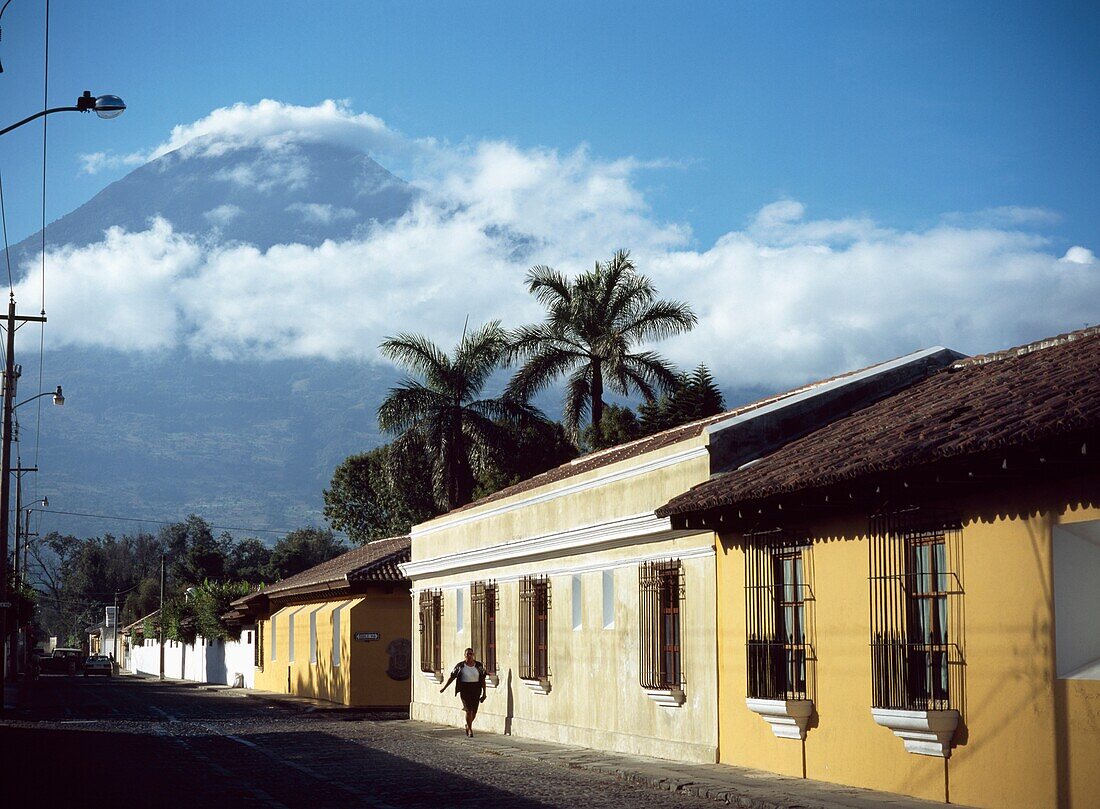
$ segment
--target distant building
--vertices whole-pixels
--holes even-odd
[[[789,444],[753,465],[704,482],[656,511],[677,531],[705,529],[717,535],[717,600],[719,750],[721,762],[980,807],[1093,806],[1100,794],[1100,329],[1092,328],[991,355],[962,359],[904,390]]]
[[[257,630],[254,664],[255,688],[360,706],[405,708],[408,704],[411,666],[409,584],[397,565],[409,559],[409,537],[398,537],[369,543],[235,601],[227,619],[255,623]]]
[[[411,718],[461,726],[462,707],[452,692],[440,694],[439,685],[469,645],[489,669],[491,688],[477,725],[500,732],[609,750],[712,763],[719,753],[719,674],[717,658],[716,545],[712,528],[676,524],[653,512],[673,498],[719,473],[756,461],[790,442],[927,377],[960,356],[946,349],[932,349],[814,384],[634,442],[586,456],[419,525],[411,531],[411,560],[400,568],[412,580],[413,644],[417,671],[413,679]]]

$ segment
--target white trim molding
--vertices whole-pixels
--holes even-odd
[[[770,725],[775,736],[781,738],[804,740],[813,708],[813,700],[782,700],[747,698],[746,703],[748,709],[758,714]]]
[[[906,750],[911,753],[946,758],[950,756],[951,742],[959,721],[959,714],[957,710],[934,711],[906,710],[872,708],[872,715],[876,723],[891,730],[894,734],[903,740]]]
[[[548,491],[539,491],[554,483],[548,483],[535,489],[533,495],[482,510],[476,507],[466,512],[460,512],[454,519],[446,520],[446,514],[433,521],[414,526],[411,532],[412,542],[439,531],[450,529],[522,508],[578,493],[590,489],[618,482],[708,455],[709,449],[703,444],[690,447],[675,453],[644,461],[638,464]],[[697,442],[700,436],[692,436]]]
[[[658,705],[665,708],[679,708],[686,702],[686,696],[684,691],[680,689],[645,689],[645,694]]]
[[[699,530],[673,530],[670,518],[658,518],[652,511],[640,514],[523,539],[472,549],[424,560],[407,562],[398,566],[403,575],[414,579],[522,561],[536,561],[574,553],[578,551],[593,552],[700,533]]]
[[[429,682],[436,684],[443,682],[442,674],[438,672],[421,671],[422,676]]]
[[[537,695],[548,695],[551,690],[551,685],[548,678],[540,679],[528,679],[520,678],[520,682],[524,684],[530,690]]]

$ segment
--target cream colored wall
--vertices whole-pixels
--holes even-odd
[[[699,436],[656,451],[477,507],[445,515],[413,528],[412,558],[414,562],[469,550],[497,545],[508,541],[600,523],[653,510],[709,477],[709,456],[704,452],[707,436]],[[698,456],[612,482],[607,482],[579,491],[573,491],[574,487],[628,471],[642,464],[659,463],[690,450],[699,450]],[[570,493],[525,505],[525,499],[566,491]]]
[[[560,742],[637,754],[707,762],[715,761],[717,741],[713,534],[708,533],[528,564],[504,566],[420,582],[443,590],[442,651],[444,678],[471,643],[469,587],[473,581],[493,579],[498,582],[497,642],[500,684],[490,690],[475,727]],[[638,566],[640,558],[683,557],[685,596],[681,620],[686,703],[678,708],[663,708],[649,698],[639,684]],[[549,638],[550,694],[536,694],[519,679],[519,576],[550,575],[551,599]],[[463,723],[459,701],[452,688],[440,695],[439,684],[414,671],[412,718],[457,725]],[[602,570],[614,572],[615,620],[613,629],[603,629]],[[575,631],[572,622],[572,576],[581,576],[583,627]],[[464,600],[464,627],[456,632],[456,596],[461,586]],[[418,627],[413,623],[414,670],[419,647]]]
[[[982,807],[1086,807],[1100,790],[1100,690],[1095,682],[1059,681],[1054,676],[1053,599],[1051,525],[1100,518],[1100,509],[1077,497],[1073,506],[1051,505],[1019,514],[1019,503],[1056,503],[1056,493],[1031,487],[964,505],[963,553],[965,696],[956,745],[946,766],[942,759],[906,753],[901,741],[871,719],[868,562],[865,517],[819,526],[813,551],[817,662],[816,727],[812,725],[805,742],[806,777]],[[720,707],[720,757],[723,762],[801,776],[803,747],[798,741],[775,738],[767,723],[745,707],[744,560],[735,537],[725,537],[718,554]],[[1100,491],[1095,477],[1077,491]]]

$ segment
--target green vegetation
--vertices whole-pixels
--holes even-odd
[[[548,311],[544,323],[518,328],[511,336],[510,356],[524,361],[506,389],[513,398],[523,401],[568,374],[562,423],[573,438],[580,438],[580,424],[587,412],[597,438],[605,405],[603,399],[605,387],[624,397],[637,393],[650,402],[660,392],[674,389],[678,375],[670,364],[653,351],[634,351],[636,345],[688,331],[696,324],[696,315],[686,303],[656,299],[656,289],[647,277],[637,273],[627,251],[619,251],[612,259],[571,280],[546,265],[533,267],[527,275],[528,289]]]

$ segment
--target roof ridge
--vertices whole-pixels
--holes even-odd
[[[1063,345],[1077,340],[1086,339],[1100,334],[1100,325],[1096,325],[1038,340],[1033,342],[985,354],[976,355],[958,360],[949,367],[951,371],[997,362],[1014,357],[1023,356],[1046,349]]]

